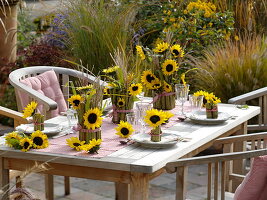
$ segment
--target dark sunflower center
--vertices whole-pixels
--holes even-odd
[[[94,113],[90,113],[92,114],[89,114],[88,118],[88,122],[92,124],[94,124],[97,120],[97,115]]]
[[[138,90],[138,86],[133,86],[132,89],[133,91],[137,91]]]
[[[72,144],[76,147],[81,146],[81,144],[79,143],[74,143]]]
[[[123,101],[119,101],[118,103],[120,106],[124,105],[124,102]]]
[[[30,145],[29,142],[25,142],[23,146],[24,149],[27,149],[29,146]]]
[[[159,87],[160,85],[161,84],[157,83],[152,86],[154,87]]]
[[[75,106],[79,106],[80,102],[80,100],[74,100],[73,102]]]
[[[15,137],[11,137],[11,139],[17,139]]]
[[[166,67],[166,71],[168,72],[172,72],[173,70],[173,65],[172,64],[168,64]]]
[[[152,75],[148,74],[146,77],[147,82],[151,83],[154,79],[155,81],[155,79]]]
[[[150,117],[150,121],[154,124],[156,124],[159,120],[160,122],[160,117],[158,115],[154,115]]]
[[[169,85],[166,85],[166,88],[169,89]]]
[[[180,52],[176,49],[175,49],[172,51],[173,53],[174,54],[177,56],[178,56]]]
[[[43,139],[40,137],[35,137],[33,140],[34,144],[39,145],[37,146],[42,146],[43,144]]]
[[[121,132],[124,136],[129,134],[129,129],[128,129],[124,127],[121,129]]]

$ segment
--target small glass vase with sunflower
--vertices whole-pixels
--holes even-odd
[[[48,147],[49,144],[47,135],[42,132],[39,130],[38,130],[29,135],[28,137],[27,135],[15,132],[8,133],[5,137],[6,142],[6,146],[7,145],[14,148],[14,149],[18,149],[24,152],[26,152],[32,148],[37,149],[42,149]]]
[[[213,93],[204,92],[204,97],[206,102],[205,106],[206,110],[206,115],[208,119],[214,119],[218,118],[218,103],[222,102],[221,101],[220,98],[216,97]]]
[[[165,111],[154,109],[150,109],[152,110],[147,110],[146,113],[144,121],[150,126],[153,128],[149,134],[151,135],[151,141],[154,142],[160,142],[161,140],[162,131],[161,130],[161,125],[165,123],[173,116],[174,116],[173,114],[167,111]]]
[[[73,94],[68,100],[72,106],[77,112],[78,120],[78,124],[72,128],[76,131],[79,131],[79,140],[83,141],[87,144],[94,139],[101,139],[101,135],[102,115],[103,109],[102,104],[103,96],[102,87],[99,81],[94,82],[96,83],[83,86],[77,87],[72,86],[72,90]]]
[[[39,113],[37,113],[37,109],[38,103],[34,101],[30,102],[23,110],[23,115],[22,117],[24,118],[33,117],[34,131],[40,130],[43,131],[44,129],[44,115],[43,115]]]
[[[112,122],[117,124],[121,121],[126,121],[126,114],[134,112],[133,109],[134,101],[139,99],[136,96],[140,94],[143,88],[142,84],[137,82],[138,78],[137,73],[134,68],[128,67],[131,65],[127,63],[127,58],[122,59],[122,53],[118,51],[115,54],[114,58],[115,66],[113,66],[103,70],[103,77],[108,84],[108,86],[105,90],[105,95],[111,97],[112,107],[113,110],[112,115]]]
[[[142,72],[141,80],[144,85],[147,89],[152,90],[154,94],[153,105],[154,109],[172,110],[175,106],[175,82],[178,78],[178,74],[179,64],[184,56],[184,52],[182,48],[179,44],[171,44],[171,39],[167,38],[165,42],[158,43],[154,49],[152,50],[145,48],[140,47],[142,46],[136,46],[137,53],[140,57],[142,59],[147,56],[147,60],[150,64],[151,68],[146,70]]]

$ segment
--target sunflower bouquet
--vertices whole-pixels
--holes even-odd
[[[78,120],[78,124],[72,128],[76,131],[79,131],[79,140],[83,141],[87,144],[93,139],[101,139],[102,111],[103,111],[102,104],[103,96],[102,87],[97,80],[94,84],[90,84],[77,87],[72,86],[73,94],[68,100],[74,110],[75,109],[77,112]]]
[[[204,92],[204,97],[206,102],[205,105],[206,111],[206,115],[208,119],[214,119],[218,118],[218,103],[222,102],[221,101],[220,98],[216,97],[213,93]]]
[[[44,130],[44,115],[43,115],[39,113],[37,113],[37,109],[38,103],[34,101],[30,102],[23,110],[23,115],[22,117],[24,118],[33,117],[34,129],[34,131],[41,130],[41,131]]]
[[[139,77],[135,74],[139,72],[134,72],[134,69],[129,67],[131,65],[127,61],[126,55],[122,55],[123,53],[119,51],[115,53],[114,61],[116,65],[103,70],[103,77],[108,84],[108,87],[105,88],[105,95],[111,97],[113,113],[112,111],[112,122],[117,124],[121,121],[126,121],[126,114],[133,112],[133,107],[134,101],[138,99],[136,96],[140,94],[143,88],[142,84],[137,82],[138,78]]]
[[[151,127],[152,127],[152,129],[150,133],[151,137],[151,141],[156,142],[160,142],[161,140],[162,131],[161,130],[161,125],[167,122],[169,119],[170,118],[174,116],[173,114],[167,111],[165,111],[154,109],[150,109],[152,110],[147,110],[146,113],[144,121]]]
[[[14,131],[15,132],[8,133],[5,137],[5,141],[7,145],[16,149],[20,149],[22,151],[26,152],[32,148],[37,149],[42,149],[48,147],[49,144],[47,135],[42,132],[39,130],[38,130],[29,135],[28,137],[27,135],[18,133]]]
[[[162,42],[157,44],[155,48],[152,50],[140,46],[136,46],[137,53],[141,59],[147,58],[147,60],[150,64],[151,68],[148,70],[143,71],[141,78],[142,82],[146,88],[153,91],[154,95],[153,104],[154,109],[172,110],[175,106],[175,89],[174,85],[178,78],[178,73],[179,65],[181,61],[185,54],[183,48],[178,44],[171,44],[167,38],[167,42]]]
[[[77,151],[82,151],[82,150],[87,152],[91,154],[96,153],[97,153],[100,148],[100,145],[102,141],[101,139],[94,139],[90,140],[88,144],[85,144],[85,141],[82,141],[80,140],[76,137],[72,137],[68,139],[66,139],[68,146],[76,150]]]

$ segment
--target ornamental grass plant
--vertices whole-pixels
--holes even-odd
[[[69,39],[66,41],[66,45],[71,54],[77,60],[81,60],[84,66],[88,66],[86,67],[95,74],[97,74],[105,68],[112,65],[113,61],[111,55],[112,52],[119,47],[125,50],[131,39],[131,23],[134,21],[136,6],[119,7],[109,2],[101,0],[78,0],[76,1],[69,1],[66,5],[67,10],[65,13],[66,18],[64,22]]]
[[[199,68],[199,72],[195,74],[196,86],[197,88],[212,92],[221,98],[222,102],[227,102],[228,99],[257,89],[267,85],[267,40],[259,36],[247,36],[239,41],[230,41],[216,45],[204,51],[204,58],[195,59],[195,65]]]

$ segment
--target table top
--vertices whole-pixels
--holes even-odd
[[[219,104],[219,111],[227,113],[234,117],[219,125],[200,125],[192,123],[188,118],[183,122],[178,123],[171,127],[165,130],[166,132],[179,135],[193,139],[187,142],[179,142],[173,147],[166,149],[150,149],[142,147],[136,143],[125,147],[107,156],[101,158],[85,157],[80,157],[69,155],[58,154],[57,152],[52,153],[38,152],[33,151],[25,152],[12,149],[4,145],[0,145],[0,152],[2,157],[15,158],[21,159],[26,158],[30,160],[45,161],[56,163],[91,167],[116,170],[137,172],[152,173],[164,167],[169,162],[182,157],[215,139],[219,137],[228,131],[247,121],[260,113],[260,108],[256,106],[251,106],[247,109],[238,109],[235,105],[225,104]],[[59,124],[66,123],[66,117],[62,116],[57,117],[46,121],[48,122],[57,123]]]

